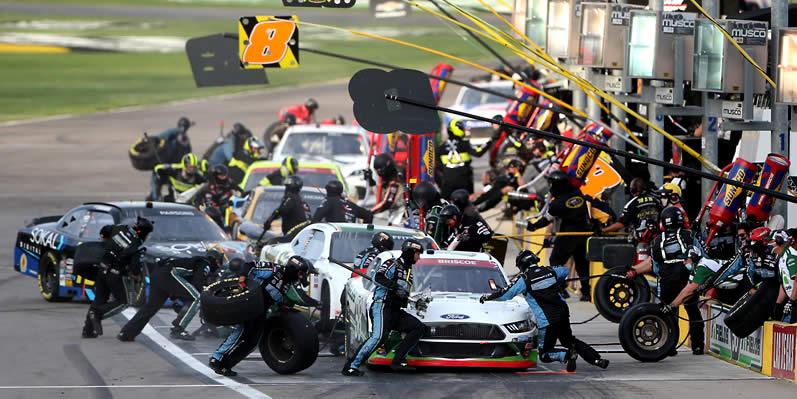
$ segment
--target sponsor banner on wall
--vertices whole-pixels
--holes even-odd
[[[724,318],[727,313],[726,308],[720,306],[712,305],[709,310],[709,318],[713,321],[710,323],[709,346],[709,351],[718,356],[733,363],[758,371],[762,371],[762,342],[763,328],[758,329],[748,337],[742,338],[737,338],[724,323]]]
[[[785,378],[791,380],[795,379],[795,343],[797,336],[797,326],[791,325],[773,324],[772,351],[772,377]]]

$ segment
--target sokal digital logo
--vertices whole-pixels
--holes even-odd
[[[462,320],[470,318],[470,316],[462,314],[445,314],[440,317],[447,320]]]

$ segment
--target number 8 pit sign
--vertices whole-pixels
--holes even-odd
[[[273,16],[250,16],[239,18],[239,54],[242,67],[246,69],[265,68],[297,68],[299,64],[299,30],[297,24],[298,18],[294,16],[277,17]]]

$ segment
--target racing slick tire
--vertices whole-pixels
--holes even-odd
[[[283,132],[282,133],[284,136],[285,123],[278,120],[267,126],[262,137],[263,142],[266,147],[266,158],[271,159],[273,154],[273,151],[276,146],[276,143],[272,143],[271,138],[272,136],[278,129],[282,128]]]
[[[319,344],[318,335],[312,323],[303,315],[297,312],[284,312],[267,320],[259,345],[261,356],[263,360],[271,369],[279,374],[293,374],[309,368],[316,361],[319,351]]]
[[[768,283],[764,283],[753,294],[747,293],[740,299],[736,302],[724,319],[724,323],[733,334],[740,338],[744,338],[748,336],[764,324],[764,323],[773,313],[775,303],[779,292],[779,288],[775,282],[772,286]]]
[[[59,290],[60,286],[59,279],[59,266],[58,257],[51,252],[47,252],[42,256],[37,280],[41,295],[46,301],[53,302],[61,302],[70,300],[72,297],[59,296]]]
[[[233,240],[239,240],[241,222],[238,219],[231,224],[230,229],[230,236],[231,236]],[[243,239],[246,240],[246,238]]]
[[[265,311],[263,292],[259,284],[252,280],[247,280],[245,288],[240,285],[238,277],[221,279],[211,284],[200,295],[200,305],[204,320],[208,323],[218,325],[233,325],[243,323],[261,316]]]
[[[334,326],[335,321],[330,319],[331,308],[330,301],[331,303],[330,290],[327,281],[323,281],[322,286],[321,299],[322,305],[320,312],[319,321],[316,327],[319,333],[326,334],[330,332]]]
[[[636,304],[649,302],[651,295],[650,288],[644,276],[638,274],[634,280],[614,276],[620,275],[624,275],[627,269],[624,267],[615,267],[610,269],[599,278],[594,289],[594,303],[599,313],[607,320],[614,323],[619,323],[625,310]]]
[[[143,138],[138,140],[129,148],[129,156],[133,167],[138,170],[145,171],[152,171],[154,167],[158,164],[158,158],[156,138],[150,138],[148,142],[145,142]]]
[[[652,303],[642,303],[631,307],[624,312],[619,324],[619,340],[624,350],[633,358],[642,362],[656,362],[668,357],[678,344],[678,340],[673,317],[662,312],[658,304]]]

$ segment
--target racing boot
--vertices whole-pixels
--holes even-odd
[[[342,370],[342,375],[345,376],[357,376],[357,377],[365,375],[365,373],[356,368],[351,367],[348,362],[346,364]]]
[[[390,367],[394,372],[412,372],[416,370],[416,368],[412,366],[409,365],[407,360],[405,359],[400,360],[394,359],[391,364]]]
[[[122,332],[121,332],[117,335],[117,339],[122,342],[133,342],[135,339],[135,337],[132,337],[128,335],[126,335]]]
[[[95,338],[98,336],[94,331],[93,329],[87,321],[87,323],[84,327],[82,333],[82,338]]]
[[[578,355],[575,349],[575,348],[574,344],[568,351],[565,358],[566,364],[566,371],[569,372],[575,372],[576,368],[576,363],[578,356]]]
[[[229,377],[236,376],[238,372],[235,372],[230,368],[223,366],[220,361],[212,357],[211,358],[208,365],[217,374]]]
[[[610,363],[608,359],[604,359],[602,358],[596,360],[594,365],[603,369],[606,369]]]
[[[103,331],[101,323],[101,315],[100,315],[95,311],[89,311],[88,316],[87,316],[92,325],[94,333],[98,336],[99,336],[103,335]]]
[[[176,327],[172,328],[170,333],[170,337],[177,339],[179,339],[189,341],[194,341],[195,337],[191,334],[186,331],[181,327]]]

